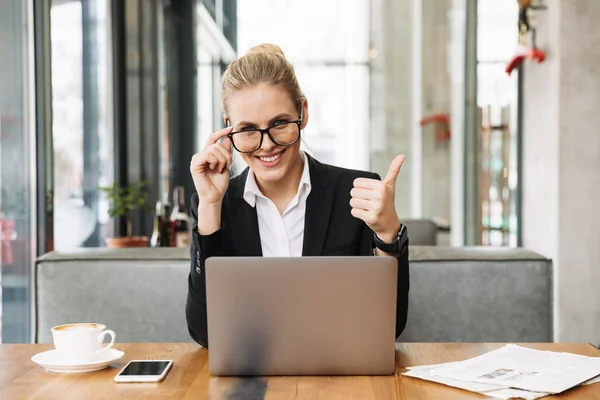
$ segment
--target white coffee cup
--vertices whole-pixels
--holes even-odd
[[[61,359],[66,362],[77,363],[84,363],[92,361],[99,355],[114,345],[116,336],[113,330],[105,330],[106,326],[101,324],[93,323],[76,323],[57,326],[51,329],[55,347]],[[106,335],[111,335],[111,342],[106,346],[102,347],[103,342]]]

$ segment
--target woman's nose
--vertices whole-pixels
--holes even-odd
[[[265,151],[269,151],[278,146],[273,142],[268,134],[264,133],[263,134],[263,139],[261,147],[261,149]]]

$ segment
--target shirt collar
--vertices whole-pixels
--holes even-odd
[[[244,199],[251,207],[255,207],[257,197],[265,198],[265,197],[260,190],[257,185],[253,171],[250,169],[248,172],[243,194]],[[309,167],[309,163],[307,158],[303,151],[300,152],[303,164],[303,172],[299,184],[297,197],[298,199],[307,197],[311,190],[311,183]]]

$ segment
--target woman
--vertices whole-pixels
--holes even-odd
[[[208,347],[204,263],[211,256],[338,256],[391,255],[398,259],[398,282],[396,336],[401,334],[406,323],[409,291],[408,240],[394,208],[395,181],[405,156],[398,156],[392,163],[385,179],[381,182],[377,174],[344,169],[320,163],[300,150],[300,133],[309,121],[308,104],[298,85],[293,67],[285,58],[280,48],[274,45],[265,44],[256,47],[230,65],[222,77],[222,106],[228,127],[212,134],[203,150],[192,158],[190,169],[197,193],[193,195],[191,211],[194,219],[191,252],[192,259],[186,310],[187,323],[192,338],[203,346]],[[241,175],[230,179],[229,169],[232,163],[232,148],[239,152],[249,167]]]

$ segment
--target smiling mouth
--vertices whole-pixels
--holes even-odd
[[[260,160],[264,162],[269,163],[273,162],[280,158],[281,156],[285,151],[285,150],[282,151],[276,154],[269,156],[257,156]]]

